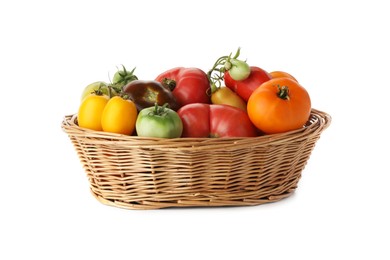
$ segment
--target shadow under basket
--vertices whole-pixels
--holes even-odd
[[[313,109],[309,120],[305,126],[301,129],[284,133],[248,138],[186,138],[166,139],[137,137],[89,130],[77,126],[77,115],[65,116],[62,122],[62,128],[68,135],[74,146],[87,175],[92,193],[98,201],[104,204],[127,209],[153,209],[170,207],[225,206],[255,205],[278,201],[289,196],[296,188],[302,172],[320,135],[330,125],[331,117],[326,113]]]

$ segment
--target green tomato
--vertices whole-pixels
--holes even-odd
[[[122,65],[122,70],[120,70],[118,69],[116,73],[114,75],[112,80],[113,84],[116,88],[121,88],[131,81],[136,80],[138,79],[136,75],[134,75],[135,67],[133,70],[129,71]]]
[[[95,93],[100,87],[100,89],[104,96],[105,95],[109,96],[109,92],[108,85],[107,83],[100,81],[96,81],[98,82],[94,82],[86,86],[83,91],[81,97],[81,101],[82,101],[88,96]]]
[[[138,136],[146,137],[167,138],[177,138],[181,136],[183,129],[183,124],[178,114],[173,110],[166,107],[166,105],[162,106],[158,106],[157,103],[154,107],[150,107],[142,109],[139,113],[136,122],[136,131]]]
[[[249,65],[244,61],[243,61],[236,59],[230,59],[230,61],[225,64],[225,69],[228,70],[231,77],[233,79],[237,81],[245,80],[245,79],[249,77],[251,71]]]

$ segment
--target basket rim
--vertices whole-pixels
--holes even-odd
[[[229,206],[256,205],[281,200],[293,193],[312,150],[322,131],[330,125],[331,118],[327,113],[313,109],[306,125],[300,129],[284,133],[254,137],[230,138],[179,138],[171,139],[130,136],[91,130],[79,127],[76,122],[77,114],[65,116],[62,122],[62,128],[71,140],[86,172],[90,185],[90,190],[95,198],[103,204],[128,209],[154,209],[172,207]],[[288,160],[275,160],[275,155],[284,154]]]
[[[332,119],[328,113],[312,108],[310,117],[305,126],[299,129],[282,133],[262,135],[254,137],[234,137],[212,138],[173,138],[169,139],[165,138],[143,137],[131,135],[126,135],[92,130],[80,127],[77,124],[77,114],[66,115],[63,119],[61,126],[62,130],[67,133],[69,137],[86,138],[95,144],[111,142],[109,144],[123,144],[140,147],[155,146],[163,147],[188,148],[192,150],[198,148],[204,149],[208,146],[226,148],[226,145],[233,145],[235,146],[252,144],[261,142],[262,143],[271,143],[275,144],[279,142],[285,142],[291,139],[302,138],[306,138],[311,135],[318,135],[327,128],[328,128]]]

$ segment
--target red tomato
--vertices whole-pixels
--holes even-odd
[[[207,76],[205,72],[200,69],[196,68],[191,68],[177,67],[164,72],[158,76],[155,80],[164,84],[164,85],[168,85],[180,106],[192,103],[210,103],[210,97],[207,93],[208,89],[210,88],[210,84]]]
[[[226,105],[206,104],[197,103],[184,106],[177,111],[183,123],[183,130],[182,137],[194,137],[198,138],[211,137],[252,137],[257,136],[257,130],[250,120],[246,112],[234,107]]]
[[[224,77],[225,85],[231,89],[235,92],[242,98],[247,102],[250,96],[253,92],[256,89],[263,83],[271,79],[271,77],[269,73],[258,67],[250,66],[251,71],[249,77],[244,80],[240,81],[234,81],[227,70],[224,74]]]

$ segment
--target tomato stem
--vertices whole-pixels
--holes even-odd
[[[233,59],[237,59],[239,57],[240,53],[240,47],[239,47],[234,57],[233,58]],[[230,58],[230,55],[229,56]]]
[[[138,77],[135,75],[134,74],[136,67],[133,68],[130,72],[128,71],[127,70],[123,64],[122,67],[122,71],[118,69],[118,73],[120,77],[120,79],[116,82],[114,82],[114,84],[113,89],[118,92],[118,90],[121,91],[122,86],[126,85],[128,83],[135,80],[138,80]]]
[[[277,87],[278,87],[278,91],[277,96],[282,99],[284,100],[288,100],[290,99],[289,94],[289,90],[287,86],[282,86],[281,88],[279,84]]]
[[[231,52],[227,57],[226,55],[219,58],[217,60],[214,64],[212,68],[208,71],[207,76],[211,84],[211,89],[213,85],[217,88],[221,86],[221,82],[223,81],[225,71],[228,71],[232,66],[230,60],[233,59],[237,59],[240,54],[240,46],[233,57]],[[212,88],[211,91],[213,92]]]
[[[162,84],[166,87],[170,89],[172,92],[175,89],[176,85],[176,81],[172,79],[166,78],[165,77],[162,81]]]
[[[216,91],[220,88],[216,86],[215,83],[210,83],[210,88],[211,94],[216,92]]]
[[[112,86],[109,85],[108,88],[108,92],[110,100],[112,97]]]
[[[166,108],[170,105],[167,103],[166,102],[163,106],[159,106],[157,102],[156,101],[154,108],[154,109],[152,113],[153,115],[157,115],[162,116],[167,113],[167,112]]]
[[[104,84],[102,83],[100,83],[98,89],[94,90],[91,94],[94,94],[100,96],[104,94],[102,88],[103,86],[104,88]]]

